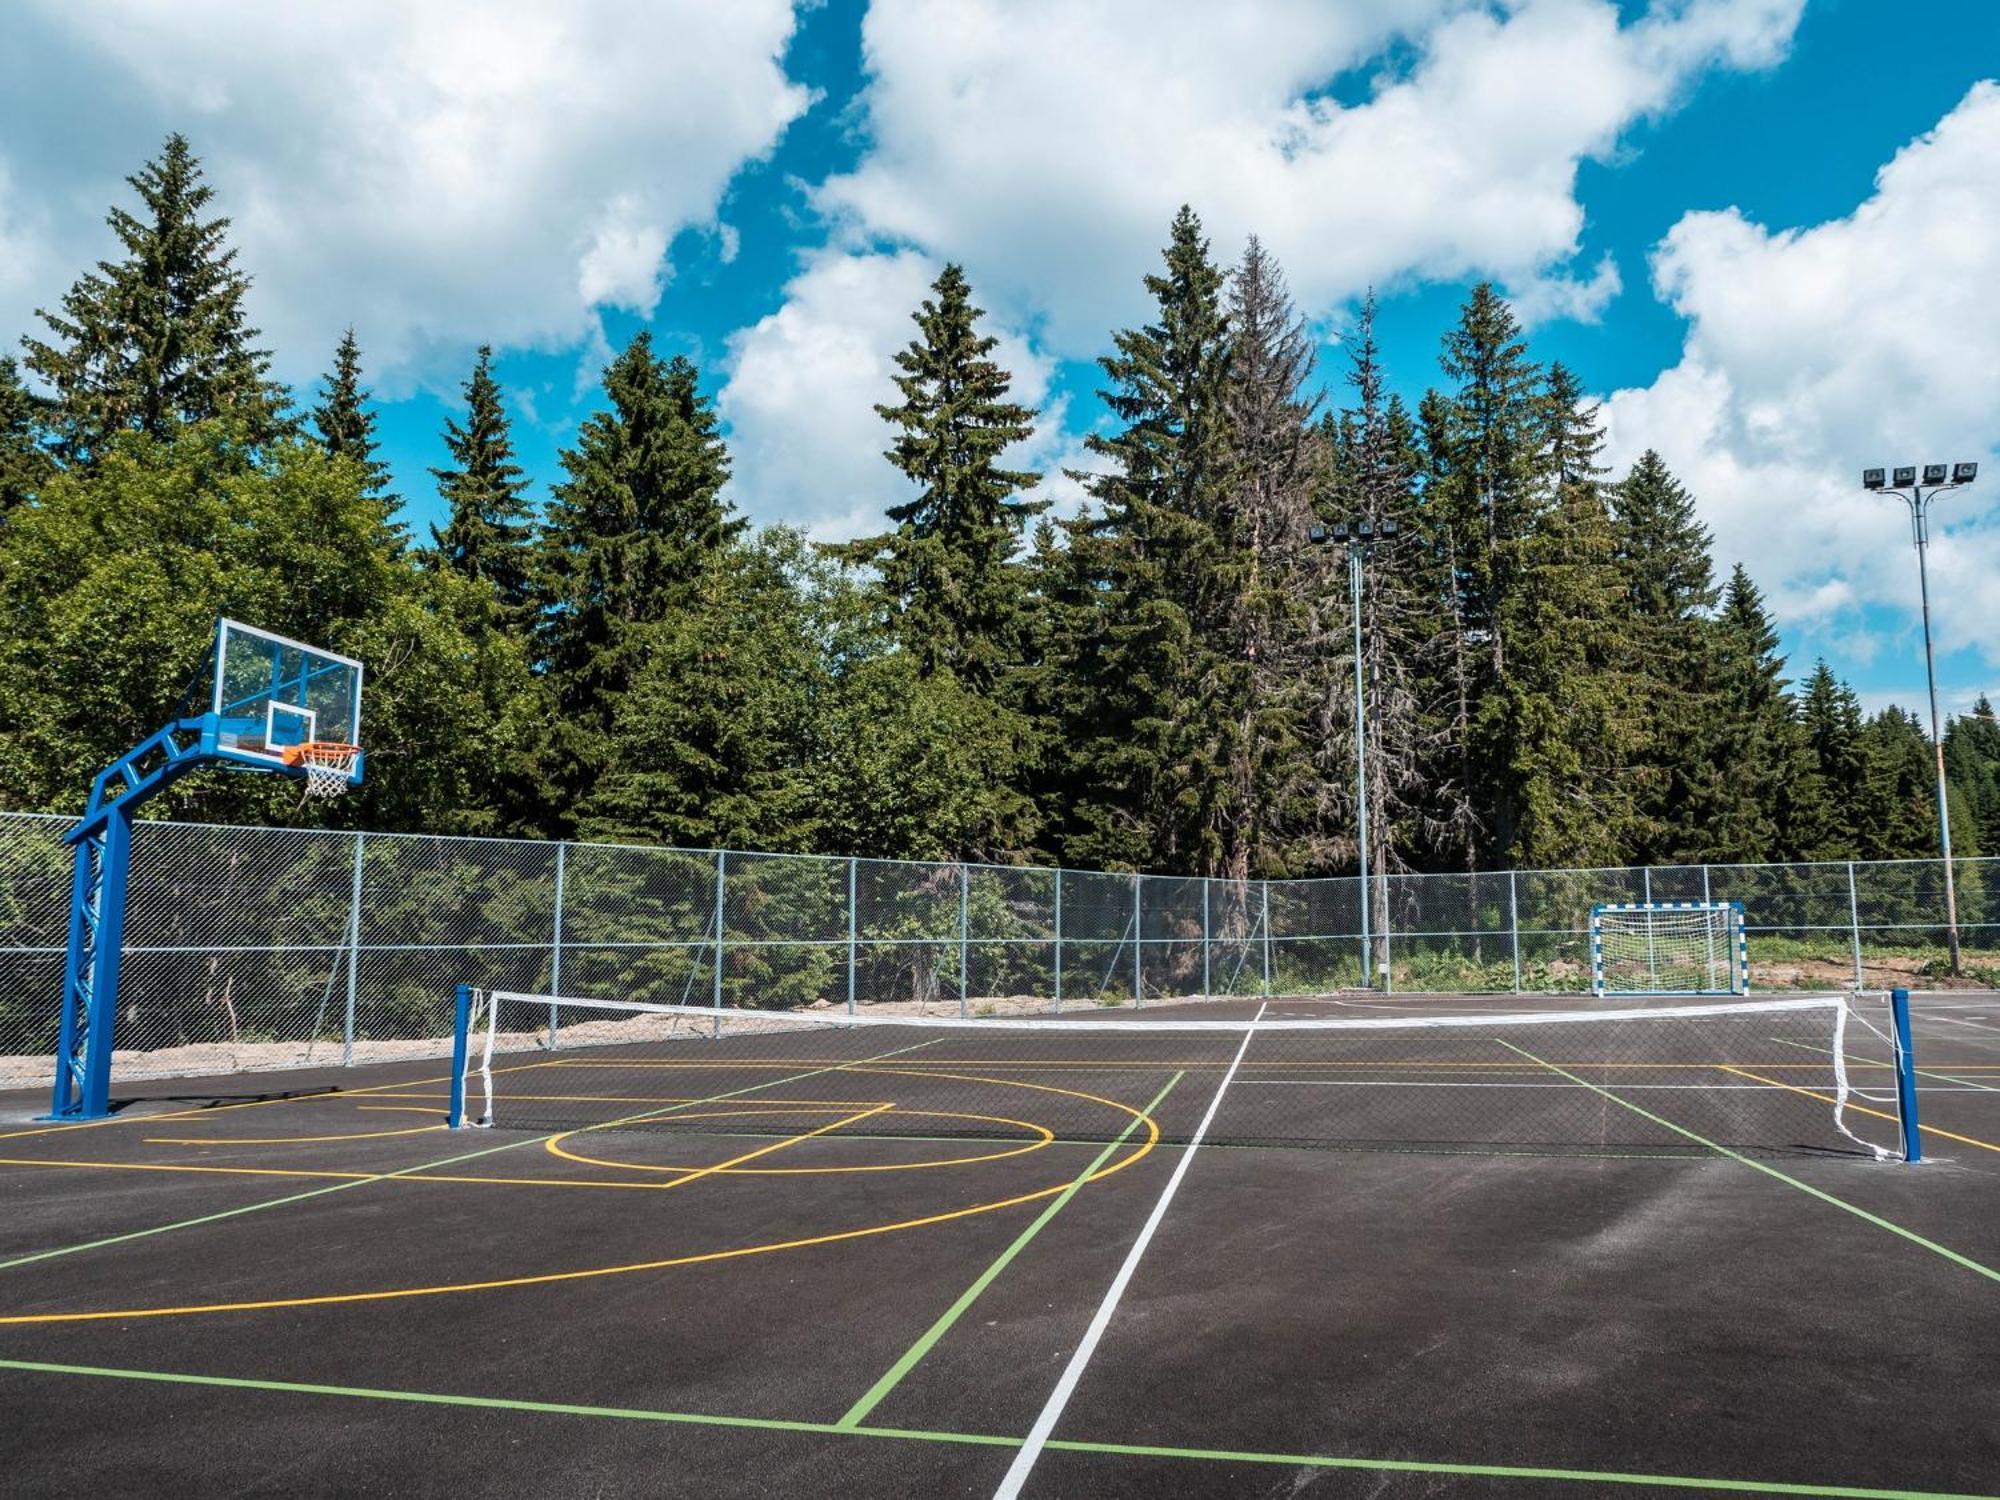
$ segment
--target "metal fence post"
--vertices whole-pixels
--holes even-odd
[[[1211,936],[1210,932],[1211,918],[1210,883],[1204,876],[1202,887],[1202,994],[1205,999],[1211,995]]]
[[[714,1025],[715,1034],[719,1037],[721,1021],[720,1012],[723,1002],[723,976],[725,957],[725,938],[724,909],[726,866],[726,851],[717,851],[716,862],[712,991],[712,1003],[717,1012]]]
[[[1054,902],[1053,919],[1054,941],[1054,1009],[1059,1014],[1062,1007],[1063,940],[1062,889],[1062,869],[1058,866],[1054,873]]]
[[[1712,902],[1710,875],[1710,866],[1705,862],[1701,867],[1702,879],[1702,899],[1705,904]]]
[[[1864,972],[1854,865],[1850,860],[1846,865],[1847,880],[1850,902],[1850,920],[1852,953],[1857,989],[1864,984]]]
[[[969,934],[969,867],[961,862],[960,869],[959,957],[960,1003],[959,1012],[962,1019],[966,1016],[969,990],[968,938]]]
[[[563,992],[562,964],[567,843],[559,841],[556,846],[550,974],[550,994],[559,997]],[[559,1007],[552,1001],[549,1007],[549,1046],[553,1051],[558,1044]]]
[[[1519,994],[1522,989],[1522,978],[1520,929],[1516,872],[1510,868],[1508,872],[1508,880],[1514,993]]]
[[[856,1013],[857,952],[857,880],[858,858],[850,857],[848,861],[848,892],[847,979],[847,1009],[850,1016]]]
[[[358,944],[361,913],[365,833],[357,832],[354,839],[348,932],[347,975],[343,1033],[343,1067],[352,1067],[356,1028],[358,957]]]
[[[1134,1007],[1143,1005],[1143,960],[1142,875],[1136,872],[1133,876],[1134,909],[1132,919],[1132,929],[1134,940],[1133,974],[1134,980]]]
[[[1261,904],[1263,995],[1268,998],[1272,992],[1272,938],[1269,907],[1269,879],[1261,883]]]

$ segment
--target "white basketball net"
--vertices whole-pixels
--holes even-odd
[[[303,795],[309,800],[334,798],[348,791],[359,750],[357,746],[333,743],[317,742],[300,747],[300,760],[305,772]]]

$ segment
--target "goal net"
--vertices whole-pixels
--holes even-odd
[[[1747,994],[1750,988],[1742,903],[1736,902],[1653,902],[1593,907],[1590,932],[1594,991],[1600,995],[1680,995]]]

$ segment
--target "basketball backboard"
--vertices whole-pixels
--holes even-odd
[[[285,751],[313,741],[358,744],[363,669],[358,661],[224,618],[218,623],[211,711],[217,721],[217,743],[223,748],[285,764]]]

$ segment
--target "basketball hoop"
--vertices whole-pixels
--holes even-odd
[[[304,796],[308,799],[328,799],[347,792],[360,750],[358,745],[329,741],[308,741],[283,749],[282,757],[286,766],[304,769]]]

